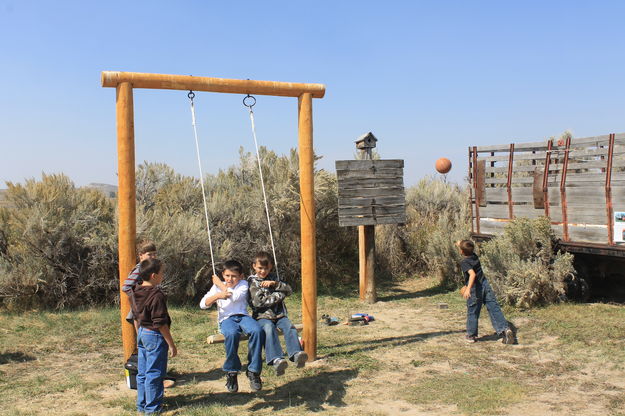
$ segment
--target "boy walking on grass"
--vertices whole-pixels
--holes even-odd
[[[256,254],[252,266],[255,274],[248,278],[250,294],[250,303],[253,314],[253,318],[257,320],[265,334],[265,352],[267,365],[273,366],[277,376],[283,375],[288,364],[284,357],[277,331],[279,328],[284,335],[289,360],[295,363],[297,368],[303,368],[308,358],[307,354],[302,350],[297,331],[287,316],[287,310],[283,300],[292,293],[292,289],[287,283],[280,281],[276,275],[270,273],[275,265],[269,253],[262,251]]]
[[[137,338],[138,354],[137,397],[137,410],[142,413],[151,414],[161,412],[164,394],[163,379],[166,374],[168,349],[172,358],[177,355],[177,349],[170,332],[171,319],[168,313],[165,294],[161,290],[159,286],[163,280],[163,266],[160,260],[150,258],[141,262],[141,271],[139,275],[141,283],[133,287],[131,300],[133,313],[139,325]]]
[[[242,332],[249,336],[248,345],[248,363],[246,374],[249,380],[251,390],[255,392],[261,390],[262,386],[260,375],[262,370],[262,347],[264,343],[264,333],[256,321],[247,313],[248,291],[248,283],[243,277],[243,266],[237,260],[229,260],[224,263],[222,275],[226,283],[220,280],[217,276],[213,274],[213,285],[200,302],[200,309],[207,309],[215,303],[217,304],[220,330],[225,339],[224,344],[226,352],[226,359],[223,365],[223,371],[227,373],[226,387],[229,392],[238,392],[238,374],[242,366],[238,355],[239,339]]]
[[[497,334],[503,338],[502,342],[505,344],[514,344],[515,340],[514,334],[502,312],[497,300],[494,292],[483,273],[479,257],[474,253],[475,247],[474,243],[469,240],[462,240],[455,243],[464,257],[460,264],[465,280],[465,285],[461,290],[461,294],[467,301],[467,330],[466,341],[472,343],[476,342],[478,334],[478,323],[482,305],[486,305],[492,324]]]

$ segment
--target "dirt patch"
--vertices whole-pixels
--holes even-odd
[[[173,333],[179,344],[180,356],[170,362],[170,369],[178,374],[177,386],[166,391],[166,415],[224,414],[297,415],[322,412],[332,415],[413,415],[486,414],[530,415],[625,415],[625,370],[620,356],[616,359],[599,348],[574,347],[557,335],[544,330],[544,317],[538,318],[531,313],[520,313],[512,319],[518,328],[519,345],[504,345],[494,336],[485,310],[480,323],[481,340],[473,345],[464,341],[465,308],[457,294],[433,291],[431,279],[408,280],[380,292],[380,302],[370,305],[351,299],[320,298],[319,312],[343,318],[357,312],[372,314],[376,320],[365,326],[319,326],[318,359],[301,371],[289,366],[284,376],[278,378],[268,368],[263,372],[264,388],[260,393],[251,394],[244,374],[239,377],[240,393],[225,393],[223,374],[220,369],[223,359],[223,345],[205,345],[204,338],[214,330],[214,313],[173,309],[174,321]],[[99,415],[133,415],[136,393],[126,387],[119,355],[119,345],[112,328],[93,335],[108,341],[86,349],[84,343],[71,343],[72,332],[44,339],[38,334],[38,344],[11,329],[14,324],[3,318],[6,338],[0,363],[0,393],[6,398],[0,414]],[[46,344],[54,339],[63,349]],[[245,358],[246,350],[242,343],[240,355]],[[20,322],[20,328],[28,327],[28,323]]]

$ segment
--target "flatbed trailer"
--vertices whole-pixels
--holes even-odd
[[[508,222],[517,217],[535,218],[541,216],[548,217],[562,249],[573,253],[592,254],[614,258],[625,258],[625,132],[584,138],[549,139],[537,142],[513,143],[502,145],[474,146],[468,148],[471,212],[472,218],[471,227],[474,238],[485,239],[501,233]]]

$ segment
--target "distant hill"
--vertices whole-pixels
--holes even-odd
[[[98,183],[91,183],[87,185],[86,184],[85,188],[90,188],[98,190],[110,198],[115,198],[117,195],[118,191],[118,187],[114,185]]]

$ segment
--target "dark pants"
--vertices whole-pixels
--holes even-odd
[[[478,336],[478,323],[482,305],[486,305],[492,325],[498,334],[503,333],[508,326],[508,324],[498,303],[494,291],[485,277],[481,282],[477,280],[471,290],[471,294],[467,302],[467,336]]]

